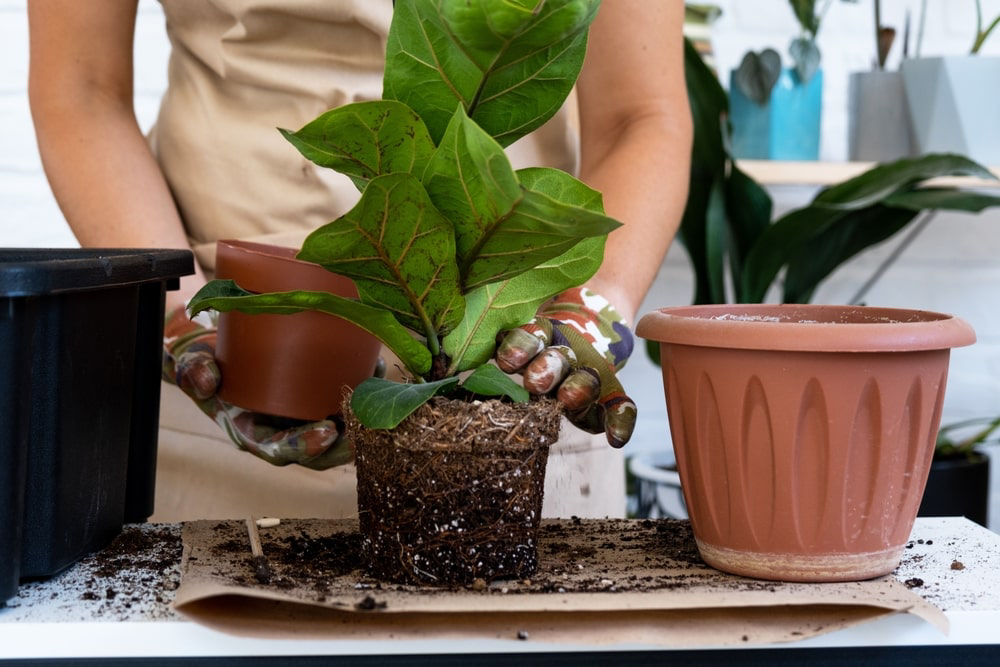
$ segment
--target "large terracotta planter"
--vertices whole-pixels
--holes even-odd
[[[353,388],[373,374],[381,346],[378,340],[357,326],[325,313],[305,312],[288,315],[250,315],[237,312],[219,314],[216,354],[222,376],[219,394],[221,398],[243,408],[272,415],[312,421],[340,413],[345,387]],[[233,280],[244,289],[256,293],[298,290],[327,291],[347,297],[358,296],[352,282],[317,265],[295,259],[296,249],[242,241],[220,241],[217,245],[216,278]]]
[[[915,519],[930,464],[944,396],[951,347],[973,344],[976,335],[962,319],[923,311],[867,307],[757,304],[680,307],[647,314],[638,324],[637,334],[661,344],[664,385],[671,431],[684,494],[699,551],[706,562],[723,571],[765,579],[811,581],[859,580],[885,574],[897,567]]]

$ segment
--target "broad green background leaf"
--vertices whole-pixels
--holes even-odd
[[[242,289],[233,280],[213,280],[206,284],[193,298],[189,305],[192,315],[208,309],[213,309],[222,312],[237,311],[250,314],[291,314],[306,311],[320,311],[349,321],[372,334],[396,354],[410,372],[417,376],[427,373],[431,366],[431,356],[425,346],[414,338],[410,332],[397,322],[390,313],[326,292],[299,291],[279,293],[254,294]]]
[[[393,429],[408,416],[434,396],[444,392],[458,384],[460,378],[452,377],[434,382],[407,384],[374,377],[364,380],[354,391],[351,398],[351,409],[363,425],[372,429]]]
[[[537,3],[536,10],[525,13],[528,3],[473,0],[459,3],[452,0],[397,0],[388,38],[382,97],[403,101],[421,115],[436,142],[442,137],[458,101],[470,116],[504,147],[542,125],[560,108],[579,74],[586,48],[587,29],[596,14],[598,0],[549,0]],[[513,36],[524,38],[523,47],[512,41]],[[500,47],[490,58],[484,52]],[[463,49],[453,49],[455,43],[462,45]]]
[[[336,108],[323,114],[296,132],[279,130],[306,158],[320,166],[333,169],[348,176],[359,190],[363,190],[369,181],[376,176],[398,172],[414,173],[419,176],[435,147],[423,122],[417,114],[404,104],[389,99],[354,103]]]
[[[481,396],[496,397],[506,396],[517,402],[527,402],[529,398],[529,392],[512,378],[497,367],[490,364],[485,364],[476,368],[461,384],[462,388],[470,392]]]
[[[860,252],[889,238],[903,228],[917,215],[917,211],[877,205],[846,214],[824,229],[817,229],[787,261],[787,269],[784,276],[782,301],[786,303],[806,303],[810,301],[819,284],[843,263]]]
[[[464,308],[458,281],[458,268],[455,262],[455,242],[451,224],[434,207],[419,180],[408,173],[381,175],[370,182],[357,205],[341,218],[314,231],[306,240],[298,256],[354,280],[362,302],[391,311],[403,325],[427,337],[431,346],[437,345],[436,336],[448,332],[461,320]]]
[[[855,177],[822,191],[815,199],[813,203],[840,208],[860,208],[879,202],[886,197],[927,179],[943,176],[971,176],[994,180],[996,179],[988,169],[960,155],[948,154],[931,154],[913,158],[906,158],[893,162],[879,165]]]
[[[807,207],[790,212],[770,226],[753,247],[747,258],[737,296],[738,301],[746,303],[759,303],[764,301],[770,287],[784,266],[794,257],[805,242],[827,226],[846,215],[846,212],[835,209]]]
[[[991,207],[1000,205],[1000,196],[974,191],[966,191],[943,188],[927,187],[899,193],[889,196],[884,202],[886,206],[911,209],[917,211],[936,209],[977,213]]]

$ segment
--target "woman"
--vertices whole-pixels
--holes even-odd
[[[307,232],[348,210],[358,198],[354,186],[313,169],[276,131],[277,126],[297,129],[326,109],[354,100],[379,98],[385,41],[392,10],[391,0],[166,0],[162,2],[172,47],[169,83],[155,128],[147,138],[140,130],[132,106],[132,54],[137,0],[80,3],[73,0],[29,0],[31,55],[29,93],[43,165],[62,210],[82,246],[193,247],[201,268],[167,299],[174,314],[212,273],[216,239],[247,238],[297,246]],[[587,58],[578,83],[579,169],[575,168],[572,109],[511,150],[515,164],[543,163],[573,171],[603,194],[606,212],[626,224],[609,237],[603,266],[589,282],[586,309],[578,292],[547,306],[547,317],[632,321],[678,226],[686,195],[691,129],[683,76],[681,0],[651,3],[641,0],[605,0],[591,29]],[[322,516],[344,512],[327,503],[316,506],[315,494],[351,493],[348,482],[298,467],[276,470],[218,447],[207,448],[169,430],[162,432],[157,504],[157,519],[244,515],[257,507],[272,514]],[[585,467],[584,476],[554,474],[547,513],[616,514],[619,508],[595,497],[594,489],[613,454],[605,447],[595,454],[588,440],[568,467]],[[499,360],[519,367],[544,345],[533,336],[511,337]],[[601,410],[610,440],[623,445],[630,434],[634,411]],[[167,403],[164,416],[190,425],[187,408]],[[605,345],[600,351],[620,365],[631,346],[620,345],[612,355]],[[593,401],[601,389],[587,386],[585,401]],[[255,450],[252,434],[240,446]],[[557,496],[578,501],[559,505]]]

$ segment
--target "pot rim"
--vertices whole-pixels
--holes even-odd
[[[636,335],[657,342],[706,347],[791,351],[877,352],[935,350],[971,345],[976,339],[975,332],[967,322],[953,315],[924,310],[870,306],[811,304],[712,304],[665,308],[645,314],[637,324]]]
[[[300,264],[313,266],[315,265],[297,258],[298,248],[282,246],[258,242],[233,239],[217,240],[217,245],[224,245],[239,252],[278,261],[288,261]]]

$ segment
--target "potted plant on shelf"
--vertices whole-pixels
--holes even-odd
[[[856,161],[882,161],[893,160],[914,155],[913,134],[905,96],[902,74],[898,69],[887,69],[887,63],[890,52],[896,40],[896,29],[883,23],[880,0],[874,0],[874,43],[876,55],[870,70],[849,73],[848,90],[848,159]],[[907,11],[902,42],[902,57],[904,61],[909,55],[909,15]]]
[[[918,516],[964,516],[987,527],[989,501],[989,458],[983,447],[1000,442],[997,432],[1000,427],[1000,417],[986,417],[958,421],[943,426],[939,429],[925,492],[919,508]]]
[[[985,168],[960,156],[934,155],[886,164],[820,192],[811,204],[771,222],[771,197],[732,161],[721,128],[727,99],[714,75],[689,48],[686,64],[695,128],[691,189],[680,234],[695,272],[695,303],[708,305],[666,310],[646,315],[636,329],[661,355],[674,447],[688,511],[703,558],[720,569],[766,578],[816,580],[857,579],[889,572],[898,562],[916,515],[938,425],[950,347],[973,343],[974,333],[962,320],[937,313],[852,306],[806,306],[763,304],[776,293],[785,304],[809,302],[817,286],[844,260],[903,229],[924,207],[975,211],[1000,204],[1000,198],[951,188],[923,187],[925,179],[950,173],[992,177]]]
[[[442,3],[425,0],[397,0],[387,44],[382,100],[354,103],[329,111],[297,131],[281,131],[307,159],[349,175],[362,194],[354,209],[309,235],[297,257],[352,279],[358,299],[323,292],[249,293],[232,282],[212,281],[190,303],[193,313],[209,308],[250,313],[286,313],[315,310],[346,319],[374,335],[399,358],[405,381],[371,378],[361,383],[344,403],[350,438],[356,449],[360,522],[369,572],[385,580],[443,584],[528,576],[538,563],[534,533],[540,520],[542,483],[549,446],[558,436],[561,414],[554,401],[530,400],[526,390],[490,362],[499,332],[530,322],[542,301],[589,278],[600,264],[606,234],[621,224],[604,215],[600,194],[562,171],[544,168],[513,170],[502,148],[541,125],[561,107],[582,66],[588,31],[599,0],[554,0],[532,8],[508,2]]]
[[[792,66],[784,67],[779,53],[773,48],[747,52],[730,77],[731,118],[733,126],[732,143],[734,155],[740,158],[787,160],[817,160],[819,153],[823,82],[820,52],[816,40],[822,20],[832,1],[826,0],[818,8],[816,0],[790,0],[790,5],[800,29],[800,34],[791,41],[789,48]]]
[[[946,151],[961,153],[990,166],[1000,166],[1000,137],[996,131],[996,120],[1000,115],[1000,96],[983,91],[984,82],[1000,81],[1000,56],[989,56],[980,52],[983,46],[1000,24],[1000,14],[985,24],[980,1],[976,0],[976,25],[972,45],[967,55],[929,57],[925,56],[906,59],[901,66],[908,108],[913,128],[916,147],[922,153]]]

